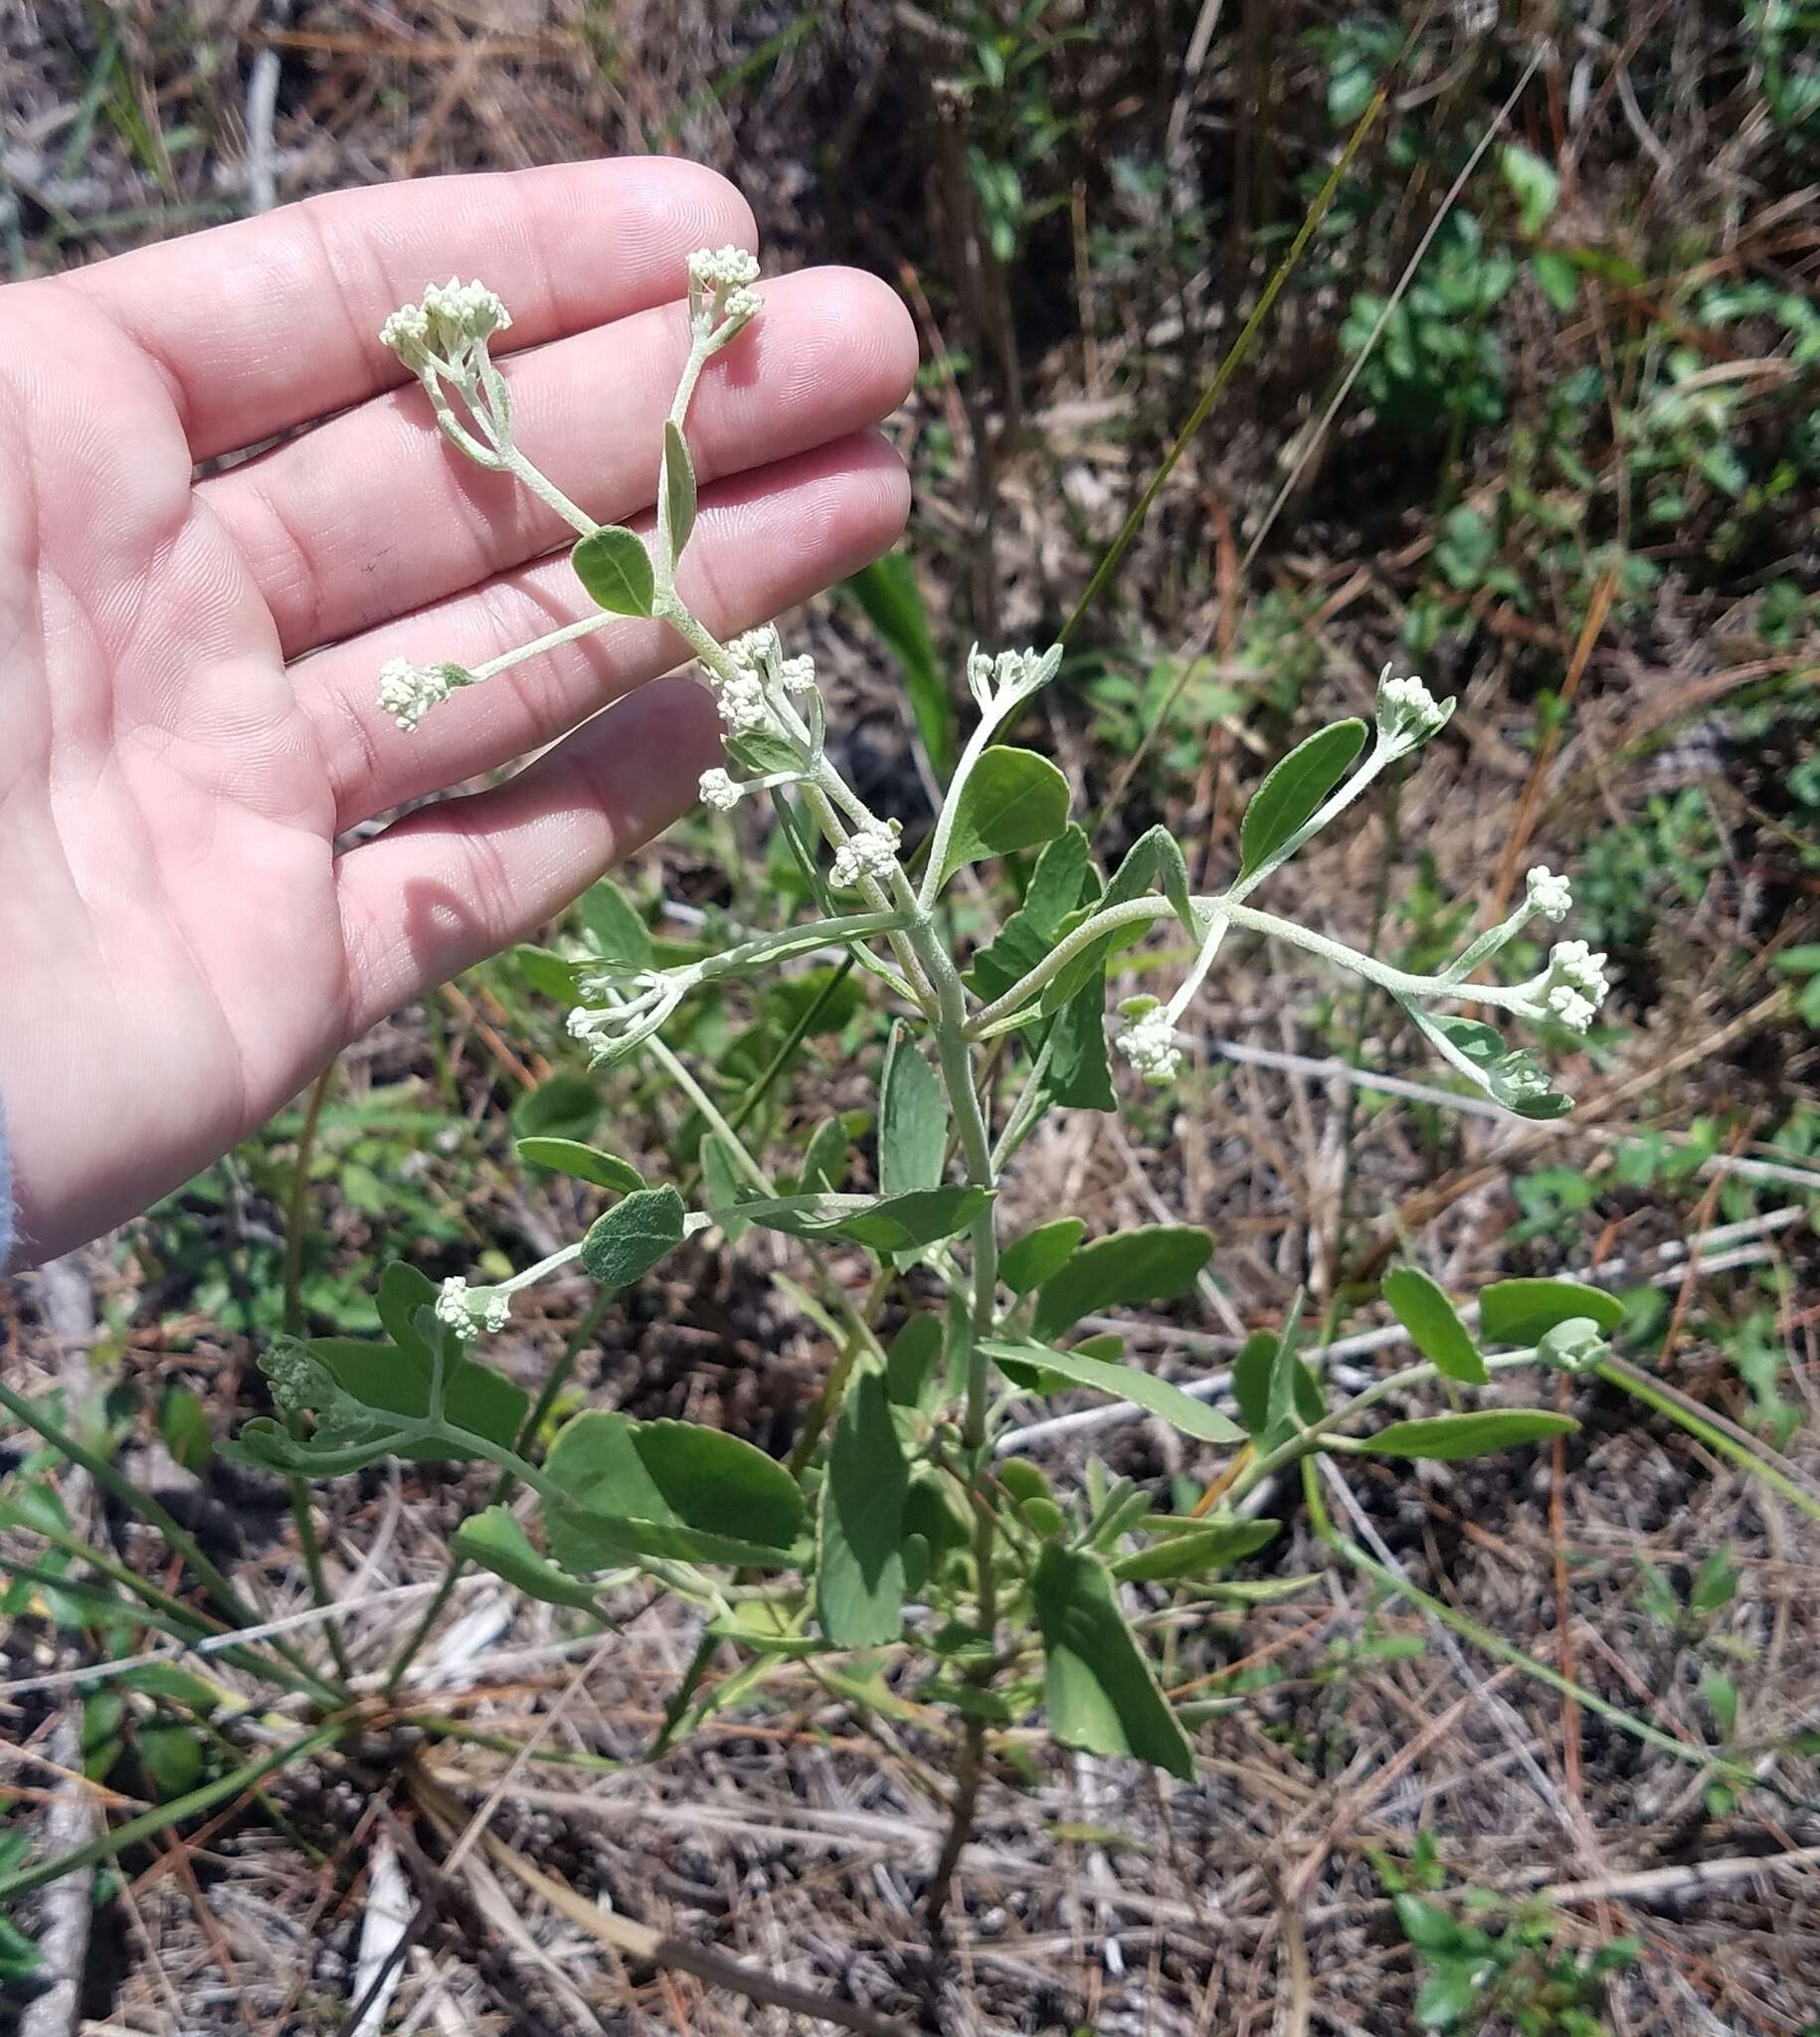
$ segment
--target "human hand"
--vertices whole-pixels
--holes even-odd
[[[684,810],[721,747],[713,706],[688,679],[660,678],[684,653],[661,626],[628,619],[455,697],[408,739],[378,709],[375,676],[390,657],[477,662],[591,610],[566,557],[567,527],[504,474],[480,472],[450,453],[424,395],[376,337],[385,314],[449,273],[485,276],[515,318],[497,350],[524,452],[594,516],[625,521],[649,505],[655,441],[685,334],[685,255],[699,245],[757,245],[749,208],[719,176],[676,160],[625,160],[342,193],[0,293],[0,1087],[15,1174],[20,1258],[39,1262],[125,1218],[242,1140],[377,1019],[531,929]],[[894,294],[859,273],[821,269],[768,282],[764,317],[705,373],[689,429],[704,495],[680,591],[719,636],[760,622],[865,563],[902,530],[908,490],[897,457],[868,428],[902,400],[916,365],[914,330]],[[549,744],[556,746],[501,787],[425,808],[337,856],[345,830]],[[192,465],[318,419],[315,430],[199,481]]]

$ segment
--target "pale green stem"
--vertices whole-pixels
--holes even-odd
[[[1097,913],[1073,930],[1012,988],[976,1015],[966,1028],[967,1038],[980,1041],[1024,1011],[1056,975],[1107,934],[1127,926],[1145,923],[1170,915],[1174,910],[1167,899],[1157,894],[1148,894]]]
[[[1307,1424],[1273,1451],[1256,1456],[1234,1480],[1225,1495],[1224,1506],[1230,1510],[1261,1481],[1313,1449],[1342,1440],[1335,1434],[1341,1425],[1393,1394],[1444,1377],[1433,1363],[1424,1361],[1384,1376],[1312,1424]],[[1534,1348],[1486,1356],[1484,1363],[1491,1374],[1538,1364]]]

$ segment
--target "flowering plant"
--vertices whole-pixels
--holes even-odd
[[[1526,983],[1475,980],[1533,920],[1560,922],[1572,905],[1566,880],[1538,867],[1514,910],[1430,976],[1401,971],[1250,901],[1300,848],[1444,727],[1451,712],[1417,677],[1381,674],[1372,725],[1346,719],[1312,734],[1268,774],[1242,818],[1237,865],[1223,891],[1195,894],[1178,841],[1154,828],[1109,872],[1098,867],[1055,765],[1000,738],[1014,715],[1058,674],[1062,648],[970,654],[965,679],[979,717],[921,844],[872,811],[835,766],[817,669],[767,626],[722,644],[680,599],[675,580],[697,513],[686,421],[699,376],[761,311],[753,260],[731,248],[690,258],[688,349],[657,450],[654,538],[596,523],[524,459],[488,343],[510,314],[480,283],[438,285],[387,321],[383,338],[418,376],[451,443],[482,465],[511,472],[574,526],[573,566],[599,613],[478,667],[393,662],[379,675],[380,697],[406,737],[452,693],[626,614],[659,619],[686,645],[719,706],[726,760],[702,776],[701,799],[722,813],[764,797],[817,913],[683,964],[664,964],[631,906],[593,916],[588,945],[539,957],[542,978],[572,1003],[568,1028],[598,1066],[654,1053],[703,1123],[697,1206],[597,1148],[543,1139],[534,1155],[618,1197],[585,1236],[506,1281],[479,1287],[393,1267],[379,1296],[388,1346],[286,1345],[267,1365],[283,1420],[251,1423],[240,1450],[295,1475],[350,1471],[386,1453],[489,1461],[537,1498],[537,1531],[500,1503],[464,1523],[455,1553],[560,1605],[597,1610],[614,1581],[642,1573],[699,1610],[703,1647],[669,1710],[664,1739],[752,1690],[780,1665],[842,1650],[885,1649],[893,1678],[953,1714],[958,1750],[949,1839],[928,1898],[939,1921],[994,1743],[1041,1710],[1056,1741],[1193,1774],[1192,1715],[1165,1697],[1133,1612],[1158,1591],[1230,1603],[1230,1572],[1279,1531],[1255,1512],[1283,1472],[1329,1451],[1455,1459],[1561,1431],[1563,1414],[1460,1400],[1514,1368],[1596,1364],[1617,1309],[1604,1293],[1563,1282],[1507,1281],[1479,1297],[1478,1335],[1432,1279],[1401,1266],[1382,1287],[1421,1359],[1337,1401],[1294,1320],[1248,1340],[1227,1379],[1180,1385],[1132,1363],[1093,1318],[1178,1296],[1204,1276],[1214,1241],[1194,1226],[1162,1223],[1092,1240],[1070,1215],[1004,1236],[1000,1185],[1038,1123],[1055,1108],[1116,1110],[1115,1056],[1152,1085],[1181,1080],[1189,1012],[1233,928],[1291,945],[1386,990],[1449,1069],[1514,1113],[1548,1118],[1569,1108],[1539,1060],[1461,1005],[1583,1033],[1607,992],[1601,958],[1570,939]],[[716,1228],[731,1245],[755,1225],[801,1240],[839,1354],[786,1463],[714,1429],[585,1408],[536,1451],[557,1381],[536,1404],[473,1354],[525,1286],[577,1260],[607,1292],[628,1286],[688,1235]],[[782,1182],[661,1038],[667,1019],[705,987],[833,953],[872,979],[893,1019],[880,1067],[869,1187],[847,1187],[860,1162],[843,1120],[821,1128]],[[1202,1507],[1185,1516],[1090,1460],[1080,1480],[1055,1486],[1019,1448],[1019,1410],[1054,1393],[1080,1391],[1130,1402],[1220,1458]],[[1031,856],[1016,907],[990,936],[957,954],[942,897],[967,865]],[[1181,928],[1192,955],[1173,996],[1127,998],[1109,1028],[1107,980],[1121,952],[1163,921]],[[1371,1410],[1439,1383],[1447,1410],[1365,1427]],[[869,1253],[875,1272],[862,1299],[829,1263],[832,1251]],[[708,1686],[720,1650],[740,1666]]]

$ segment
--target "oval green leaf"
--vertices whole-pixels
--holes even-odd
[[[1308,737],[1273,768],[1245,811],[1241,825],[1240,877],[1249,876],[1269,862],[1313,816],[1354,762],[1366,739],[1365,723],[1356,718],[1333,724]]]
[[[645,1185],[636,1169],[614,1154],[570,1138],[537,1136],[518,1139],[515,1150],[526,1163],[611,1191],[627,1194],[640,1190]]]
[[[1387,1272],[1382,1283],[1382,1296],[1423,1356],[1445,1377],[1465,1385],[1485,1385],[1491,1378],[1482,1357],[1446,1295],[1432,1279],[1417,1268],[1403,1266]]]
[[[1211,1256],[1213,1241],[1209,1232],[1191,1225],[1143,1226],[1098,1240],[1079,1249],[1058,1272],[1041,1284],[1032,1324],[1034,1339],[1046,1343],[1084,1316],[1114,1305],[1140,1305],[1173,1298],[1190,1287]]]
[[[680,557],[691,535],[696,518],[697,486],[692,461],[682,434],[673,420],[666,419],[663,430],[661,485],[672,560]]]
[[[1001,1262],[1000,1275],[1013,1294],[1024,1295],[1054,1276],[1074,1253],[1088,1227],[1082,1219],[1070,1216],[1055,1219],[1026,1233],[1005,1248]]]
[[[1189,1781],[1194,1776],[1192,1749],[1183,1728],[1171,1710],[1120,1611],[1111,1577],[1102,1561],[1091,1555],[1045,1543],[1031,1577],[1032,1602],[1045,1656],[1044,1693],[1051,1733],[1059,1744],[1106,1756],[1132,1756]]]
[[[1537,1409],[1505,1409],[1456,1413],[1394,1423],[1361,1440],[1361,1447],[1372,1453],[1414,1459],[1457,1461],[1574,1431],[1580,1426],[1572,1417]]]
[[[646,548],[635,532],[620,526],[607,526],[580,539],[571,551],[571,561],[587,593],[600,608],[615,614],[649,617],[654,597],[654,576]]]
[[[899,1638],[905,1589],[904,1515],[910,1473],[881,1374],[870,1370],[859,1377],[844,1400],[828,1454],[818,1519],[817,1605],[821,1628],[829,1640],[842,1648],[881,1645]]]
[[[678,1192],[667,1186],[656,1190],[642,1189],[630,1193],[592,1226],[581,1244],[581,1261],[591,1277],[611,1292],[630,1286],[684,1238],[685,1211]]]
[[[970,862],[1040,845],[1061,834],[1068,821],[1069,792],[1066,780],[1050,761],[1033,752],[1010,746],[994,746],[986,751],[964,784],[938,882],[945,884],[957,869]]]
[[[1558,1324],[1575,1319],[1590,1319],[1607,1335],[1618,1330],[1624,1319],[1624,1306],[1616,1296],[1604,1290],[1563,1279],[1518,1278],[1498,1282],[1483,1290],[1480,1300],[1480,1333],[1489,1343],[1520,1348],[1534,1345]]]
[[[590,1608],[595,1602],[595,1587],[571,1577],[542,1556],[531,1543],[522,1525],[505,1505],[494,1505],[460,1523],[451,1543],[455,1554],[489,1571],[529,1596],[544,1602]]]

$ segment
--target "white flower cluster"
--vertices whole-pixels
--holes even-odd
[[[785,657],[780,637],[775,626],[767,624],[746,632],[730,641],[726,647],[729,657],[744,670],[790,693],[803,694],[814,689],[816,682],[815,660],[808,653]]]
[[[725,812],[733,810],[741,801],[744,790],[724,768],[716,767],[702,773],[699,782],[699,795],[703,803],[715,810]]]
[[[1146,1081],[1157,1084],[1170,1083],[1178,1074],[1183,1056],[1167,1007],[1152,1000],[1132,1000],[1123,1008],[1132,1021],[1115,1035],[1115,1045]]]
[[[497,294],[477,280],[462,284],[453,276],[446,284],[430,284],[419,303],[403,306],[388,316],[380,330],[381,341],[396,353],[404,364],[420,374],[435,359],[455,366],[471,347],[484,344],[495,332],[511,326],[511,316]]]
[[[1391,677],[1392,666],[1387,662],[1380,673],[1376,697],[1376,724],[1380,739],[1406,752],[1420,745],[1444,726],[1454,710],[1454,701],[1438,702],[1419,676]]]
[[[1574,1031],[1585,1031],[1608,994],[1609,985],[1604,973],[1605,955],[1592,953],[1584,941],[1575,940],[1557,943],[1550,952],[1548,970],[1543,985],[1542,1000],[1547,1014]]]
[[[995,657],[981,649],[977,644],[970,650],[966,669],[970,691],[983,714],[1001,713],[1038,690],[1052,678],[1061,661],[1062,648],[1059,644],[1040,653],[1033,648],[1002,651]]]
[[[717,249],[701,249],[688,255],[690,316],[699,328],[713,332],[717,344],[723,343],[760,311],[763,300],[754,287],[760,272],[756,258],[743,249],[730,245]]]
[[[460,1276],[451,1276],[444,1281],[435,1305],[435,1314],[444,1323],[465,1336],[471,1336],[477,1328],[494,1333],[504,1328],[509,1316],[509,1297],[495,1290],[470,1290],[468,1282]]]
[[[1567,877],[1553,875],[1547,865],[1539,865],[1528,872],[1526,883],[1527,905],[1531,912],[1557,924],[1567,916],[1572,904],[1570,886]]]
[[[897,867],[901,824],[893,819],[858,828],[835,854],[830,873],[830,882],[835,889],[848,890],[857,889],[866,877],[884,882]]]
[[[724,728],[729,735],[753,734],[765,730],[773,721],[763,682],[756,674],[742,672],[733,677],[720,681],[713,689]]]
[[[404,733],[413,733],[427,713],[460,687],[474,683],[474,675],[458,664],[445,662],[430,666],[418,666],[401,657],[385,661],[379,673],[378,700],[381,710],[393,718]]]

